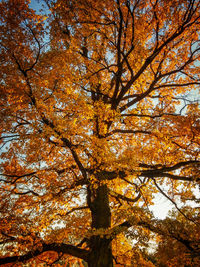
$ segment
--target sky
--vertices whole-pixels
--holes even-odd
[[[44,1],[38,0],[31,0],[30,7],[35,10],[38,11],[41,9],[42,5],[42,2]]]

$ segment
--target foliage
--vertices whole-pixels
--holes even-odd
[[[198,102],[193,98],[198,91],[200,80],[200,36],[200,0],[103,0],[99,1],[89,0],[45,0],[43,11],[31,9],[29,0],[7,0],[0,3],[1,58],[0,141],[1,145],[0,208],[0,243],[2,250],[0,264],[35,261],[38,265],[44,262],[49,265],[64,261],[69,264],[86,261],[89,267],[118,266],[123,262],[128,266],[153,266],[143,251],[152,237],[152,233],[156,233],[158,240],[159,261],[166,263],[171,255],[170,242],[175,242],[174,262],[178,262],[180,249],[185,255],[191,251],[187,245],[190,239],[195,239],[199,228],[178,206],[187,204],[188,200],[197,200],[195,193],[199,185],[199,137],[200,127]],[[173,219],[157,220],[149,210],[156,194],[162,194],[176,206],[185,220],[180,222],[178,215]],[[189,228],[184,240],[178,237],[184,235],[184,227]],[[162,251],[169,247],[168,255]]]
[[[152,256],[156,259],[158,266],[198,266],[200,263],[200,255],[199,218],[199,208],[192,208],[188,206],[181,210],[187,217],[186,218],[175,210],[171,214],[171,216],[166,218],[164,223],[165,227],[166,234],[162,236],[158,242],[158,246],[156,250]]]

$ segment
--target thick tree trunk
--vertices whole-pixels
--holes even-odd
[[[102,231],[102,235],[95,235],[91,237],[90,242],[91,250],[88,256],[88,266],[91,267],[112,267],[113,265],[113,261],[111,244],[111,240],[105,236],[103,235],[103,231],[111,226],[111,214],[109,204],[108,194],[108,190],[107,185],[103,184],[105,185],[99,185],[97,189],[93,190],[91,190],[90,201],[90,207],[92,215],[92,228],[95,229],[101,229]]]
[[[113,267],[113,262],[111,244],[110,240],[105,238],[101,238],[98,236],[97,236],[92,240],[93,246],[91,252],[88,259],[88,267]]]

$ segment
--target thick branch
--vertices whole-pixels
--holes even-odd
[[[88,251],[77,247],[75,246],[62,243],[57,244],[57,243],[46,244],[44,243],[41,248],[35,250],[27,253],[27,254],[19,256],[15,256],[0,258],[0,265],[9,263],[18,262],[24,262],[29,260],[37,256],[42,254],[43,252],[50,251],[67,254],[80,258],[84,260],[87,260],[87,257]]]
[[[162,167],[158,169],[148,170],[144,170],[141,172],[141,176],[152,178],[159,177],[167,177],[176,180],[188,181],[192,181],[193,179],[193,177],[184,176],[174,175],[176,174],[167,173],[169,172],[180,169],[182,167],[189,165],[193,165],[200,164],[200,161],[196,160],[192,160],[190,161],[180,162],[174,165],[169,167],[163,166]],[[147,166],[153,168],[155,168],[155,166],[151,165],[153,166],[148,165],[144,166],[144,164],[143,164],[140,166],[146,167]],[[195,179],[195,180],[199,180],[200,178],[199,179]]]
[[[141,195],[139,192],[138,196],[133,199],[120,194],[111,190],[109,192],[111,196],[112,196],[117,199],[119,198],[120,199],[125,201],[129,203],[130,202],[134,203],[138,201],[140,199]]]

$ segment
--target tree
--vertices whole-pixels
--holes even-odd
[[[153,256],[157,259],[157,263],[159,263],[159,266],[198,266],[200,263],[200,259],[199,224],[199,208],[184,207],[184,209],[180,211],[183,212],[186,217],[183,216],[175,210],[171,214],[171,216],[165,219],[165,227],[163,224],[160,228],[160,231],[165,231],[158,243],[158,246]],[[187,219],[190,218],[190,220]]]
[[[0,2],[1,22],[1,101],[0,106],[2,161],[0,184],[1,244],[2,251],[0,264],[28,261],[33,259],[39,264],[45,260],[49,264],[58,260],[84,260],[90,266],[105,267],[122,264],[120,257],[126,255],[126,266],[135,266],[135,259],[126,250],[139,260],[141,266],[151,266],[141,251],[154,231],[165,238],[168,233],[157,226],[166,227],[166,221],[157,220],[149,210],[156,194],[162,194],[178,208],[179,204],[195,197],[194,189],[199,185],[199,107],[193,96],[198,90],[200,83],[200,69],[199,65],[200,51],[199,29],[200,17],[200,2],[193,0],[108,0],[44,1],[45,8],[40,14],[29,7],[29,1],[21,0],[10,0]],[[129,237],[134,238],[135,246],[131,242]]]

